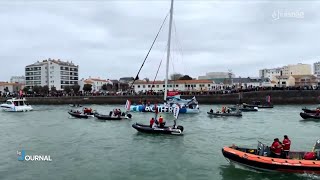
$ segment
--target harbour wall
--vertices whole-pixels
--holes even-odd
[[[149,95],[130,95],[126,96],[75,96],[53,97],[27,97],[29,104],[41,105],[39,104],[48,105],[71,104],[125,104],[127,99],[131,100],[132,103],[138,103],[145,100],[152,103],[159,102],[163,102],[163,96]],[[242,95],[242,102],[250,103],[253,101],[258,101],[265,102],[267,94],[271,96],[271,102],[274,104],[316,104],[320,103],[320,90],[282,90],[278,91],[262,91],[244,92]],[[203,95],[197,95],[196,97],[197,101],[201,104],[234,104],[239,103],[239,93],[233,94],[225,94]],[[181,96],[181,98],[191,98],[194,96]],[[7,98],[0,98],[0,101],[5,101]]]

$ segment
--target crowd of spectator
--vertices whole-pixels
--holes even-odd
[[[63,91],[56,91],[54,92],[50,92],[45,94],[43,93],[38,93],[32,92],[26,93],[28,94],[23,93],[22,97],[57,97],[78,96],[114,96],[133,95],[131,96],[138,95],[160,95],[158,96],[165,95],[163,91],[154,92],[156,91],[143,91],[139,92],[127,91],[120,91],[116,92],[110,91],[90,92],[86,92],[80,91],[76,93],[71,92],[67,93]],[[229,94],[243,92],[264,91],[270,91],[277,90],[275,91],[283,90],[281,91],[292,90],[319,90],[320,86],[318,87],[307,86],[303,87],[258,87],[243,89],[225,89],[221,90],[199,91],[179,91],[181,95],[203,95],[224,94]],[[0,91],[1,96],[4,97],[19,97],[19,93],[15,92],[12,93],[8,92],[2,92]]]

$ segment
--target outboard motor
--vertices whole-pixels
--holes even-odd
[[[181,130],[182,133],[184,129],[184,127],[180,125],[179,125],[178,124],[177,129]]]
[[[131,119],[132,115],[131,114],[127,114],[127,117]]]

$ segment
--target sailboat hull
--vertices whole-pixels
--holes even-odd
[[[131,105],[130,107],[130,111],[133,112],[155,112],[155,110],[154,105],[147,106],[143,105]],[[181,109],[180,107],[179,113],[184,114],[192,114],[199,113],[200,111],[198,107],[194,108],[194,109],[183,107]],[[160,113],[173,113],[174,107],[169,107],[162,105],[157,105],[158,111]]]

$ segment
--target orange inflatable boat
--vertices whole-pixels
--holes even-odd
[[[277,158],[269,157],[270,153],[269,147],[259,142],[257,149],[243,148],[235,146],[228,147],[224,147],[222,150],[223,156],[232,162],[257,170],[271,171],[275,171],[293,173],[313,173],[320,174],[320,154],[315,148],[315,155],[316,155],[314,160],[304,160],[304,156],[307,152],[289,152],[289,158],[286,159],[282,158]],[[320,142],[318,139],[319,144],[320,146]]]

